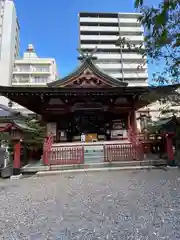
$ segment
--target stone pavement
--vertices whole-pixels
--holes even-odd
[[[13,181],[6,180],[0,182],[0,239],[11,240],[27,239],[30,240],[41,240],[72,239],[76,240],[80,239],[87,240],[107,239],[138,240],[154,240],[158,239],[171,240],[180,239],[180,169],[158,169],[156,170],[112,171],[88,173],[68,173],[61,175],[39,177],[35,176]]]

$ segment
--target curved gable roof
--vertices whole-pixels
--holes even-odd
[[[105,73],[101,70],[92,62],[91,58],[87,58],[81,63],[82,64],[75,69],[75,70],[65,77],[56,81],[47,84],[48,86],[49,87],[60,87],[67,83],[67,84],[79,77],[84,74],[85,71],[88,70],[92,71],[92,73],[101,79],[105,82],[110,85],[112,85],[115,87],[124,87],[128,85],[128,83],[120,81],[117,79],[112,77]]]

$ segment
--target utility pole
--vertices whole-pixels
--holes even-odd
[[[120,55],[121,63],[121,67],[122,81],[124,81],[124,72],[123,65],[122,50],[122,43],[120,31],[120,17],[118,12],[118,24],[119,38],[116,43],[116,46],[120,46]]]

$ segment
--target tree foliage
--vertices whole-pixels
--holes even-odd
[[[161,84],[167,83],[169,84],[180,83],[180,0],[161,0],[156,6],[145,6],[144,0],[135,0],[135,7],[139,9],[142,14],[139,20],[143,25],[145,29],[145,50],[147,55],[151,60],[157,64],[161,64],[160,69],[164,64],[164,68],[162,72],[156,73],[153,75],[153,79],[154,83]],[[175,160],[178,165],[180,165],[180,127],[178,126],[175,131]],[[165,102],[171,106],[166,106],[166,108],[162,109],[162,115],[170,112],[174,115],[178,113],[172,112],[172,107],[171,100]],[[174,95],[180,96],[178,92]],[[179,106],[179,99],[177,102]]]
[[[45,126],[41,125],[38,120],[32,119],[34,120],[29,119],[31,120],[27,120],[26,123],[29,128],[34,129],[34,131],[30,131],[24,132],[24,142],[28,147],[29,148],[35,148],[39,149],[42,148],[45,136]]]
[[[144,0],[135,0],[135,7],[139,9],[142,15],[139,19],[143,25],[145,29],[145,47],[146,53],[152,61],[159,61],[160,64],[164,63],[165,67],[163,72],[154,74],[153,79],[155,82],[162,83],[169,83],[167,84],[175,83],[179,83],[180,79],[180,18],[180,0],[164,0],[159,3],[157,7],[151,6],[145,6]]]

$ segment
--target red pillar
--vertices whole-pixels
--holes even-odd
[[[13,175],[19,175],[20,173],[20,162],[21,146],[20,141],[19,141],[15,143],[14,148],[14,154],[13,169]]]
[[[136,111],[133,109],[131,112],[131,121],[132,135],[131,140],[133,145],[134,145],[136,153],[136,159],[141,160],[139,159],[143,159],[144,155],[143,157],[143,148],[142,143],[140,143],[138,136],[137,124],[136,115]]]
[[[131,113],[131,124],[133,133],[136,134],[137,132],[137,126],[136,117],[136,113],[134,109]]]
[[[48,142],[49,140],[47,136],[44,141],[46,142],[44,142],[43,151],[43,163],[44,165],[48,165],[48,153],[49,143]]]
[[[131,126],[131,112],[128,112],[128,132]]]
[[[168,157],[169,162],[173,162],[174,158],[173,148],[172,139],[172,138],[174,134],[173,133],[170,133],[166,134],[166,145]]]
[[[48,165],[48,154],[47,150],[44,150],[43,153],[43,163],[44,165]]]

